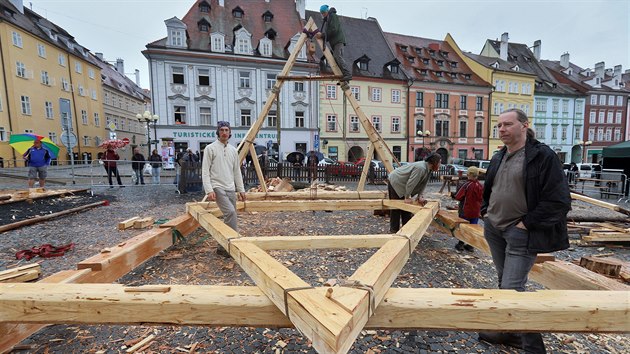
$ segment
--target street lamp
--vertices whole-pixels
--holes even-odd
[[[586,147],[591,145],[592,143],[592,141],[584,141],[580,140],[576,143],[582,146],[582,163],[585,163],[586,161]]]
[[[147,159],[150,157],[151,153],[151,149],[150,128],[150,124],[153,123],[155,124],[159,118],[159,116],[157,115],[152,115],[148,110],[141,114],[140,113],[136,115],[137,120],[142,123],[146,123],[147,131],[147,146],[148,152]]]
[[[427,130],[423,132],[422,130],[418,130],[416,133],[417,137],[422,137],[422,146],[424,150],[425,144],[425,138],[430,136],[430,132],[431,131]]]

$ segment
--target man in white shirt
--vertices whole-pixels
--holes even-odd
[[[240,166],[239,156],[236,148],[228,143],[231,133],[229,122],[223,121],[217,122],[217,132],[218,140],[210,144],[205,147],[202,165],[202,179],[205,193],[210,201],[216,201],[217,204],[224,216],[224,223],[236,231],[238,231],[237,222],[236,199],[238,193],[238,199],[242,201],[246,201],[246,196]],[[229,253],[219,245],[217,253],[223,256],[229,257]]]

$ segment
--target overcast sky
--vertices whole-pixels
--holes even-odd
[[[378,0],[306,0],[307,10],[317,10],[324,3],[337,8],[339,15],[362,18],[375,17],[384,31],[442,40],[450,32],[462,50],[479,53],[487,39],[498,39],[504,31],[509,33],[510,42],[523,43],[531,46],[536,39],[542,40],[542,59],[559,60],[561,53],[569,52],[571,61],[579,66],[593,68],[596,62],[604,61],[607,67],[622,64],[624,71],[630,68],[630,0]],[[148,43],[167,36],[164,20],[175,16],[181,19],[195,2],[194,0],[34,0],[24,2],[25,7],[32,6],[33,10],[68,31],[80,44],[94,52],[102,52],[106,60],[113,61],[122,57],[125,61],[125,71],[132,74],[136,68],[140,70],[142,88],[149,88],[148,64],[141,52]]]

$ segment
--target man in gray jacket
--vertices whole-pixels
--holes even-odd
[[[412,203],[416,201],[421,205],[427,204],[422,195],[430,177],[431,171],[438,171],[441,161],[441,157],[438,153],[433,153],[422,161],[414,162],[394,170],[388,177],[389,181],[388,189],[389,195],[389,199],[394,199],[403,200],[407,203]],[[396,209],[390,210],[390,233],[395,233],[411,219],[412,213]]]

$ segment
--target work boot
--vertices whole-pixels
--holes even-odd
[[[515,333],[497,332],[479,332],[478,339],[494,344],[501,344],[521,349],[523,348],[522,342],[520,334]]]

